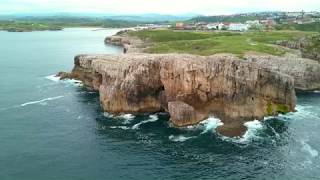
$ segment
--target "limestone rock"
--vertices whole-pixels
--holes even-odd
[[[105,41],[106,44],[110,44],[123,47],[124,48],[123,52],[126,53],[138,53],[143,52],[143,48],[144,44],[143,41],[135,37],[125,36],[124,36],[120,34],[118,35],[111,36],[106,38]]]
[[[220,128],[219,132],[226,135],[237,136],[243,133],[243,122],[256,119],[261,119],[265,116],[270,115],[274,115],[284,111],[294,111],[295,105],[295,95],[293,78],[287,75],[265,68],[257,63],[243,61],[234,56],[228,55],[201,56],[181,54],[131,54],[120,55],[80,55],[75,58],[75,66],[72,72],[72,77],[83,81],[85,85],[99,91],[101,104],[104,110],[113,113],[119,113],[123,112],[132,113],[166,111],[170,113],[172,123],[177,126],[184,126],[196,124],[210,116],[214,116],[221,119],[226,126]],[[231,125],[233,130],[231,130],[236,133],[230,133]]]
[[[269,55],[246,55],[245,58],[247,61],[257,63],[262,67],[267,68],[273,71],[277,71],[283,74],[291,75],[294,79],[296,89],[301,90],[316,90],[320,89],[320,63],[316,61],[309,59],[301,58],[293,56],[288,56],[280,57]]]

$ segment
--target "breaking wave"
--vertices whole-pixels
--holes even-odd
[[[132,129],[139,129],[139,127],[143,124],[144,124],[157,121],[159,119],[157,115],[150,115],[148,120],[145,120],[138,123],[132,126]]]
[[[81,81],[72,79],[62,80],[59,79],[61,78],[55,75],[49,75],[51,76],[46,76],[45,78],[52,81],[57,82],[72,84],[74,85],[81,86],[83,85]]]
[[[217,118],[213,117],[211,117],[201,122],[200,125],[202,125],[204,130],[203,131],[201,134],[202,134],[206,133],[210,131],[214,131],[218,126],[222,126],[223,124],[221,120]]]
[[[176,135],[178,136],[172,135],[170,135],[169,138],[170,141],[177,142],[183,142],[196,137],[196,136],[187,137],[182,135]]]
[[[253,121],[251,121],[244,123],[244,126],[248,127],[247,128],[247,129],[246,133],[242,136],[243,137],[239,139],[241,143],[242,142],[246,142],[259,138],[257,134],[258,132],[259,131],[263,129],[263,126],[261,121],[255,120]]]
[[[46,98],[41,100],[28,102],[21,104],[20,107],[28,106],[29,105],[38,104],[45,103],[45,102],[54,100],[59,99],[65,97],[63,96],[56,96],[58,97],[54,97]]]
[[[123,124],[130,124],[133,119],[134,121],[135,116],[131,114],[124,114],[122,115],[121,115],[115,118],[117,118],[124,119]]]
[[[106,112],[104,112],[103,115],[104,117],[109,118],[113,118],[115,116],[113,114]]]
[[[121,129],[126,130],[131,129],[129,127],[125,126],[111,126],[108,128],[113,129]]]
[[[106,112],[103,113],[104,117],[117,119],[118,120],[125,120],[121,123],[124,124],[130,124],[133,119],[134,121],[135,116],[132,114],[122,114],[118,116],[116,116],[110,113]]]
[[[52,75],[44,77],[47,79],[55,82],[59,82],[60,81],[60,77],[59,77],[55,75]]]
[[[207,119],[203,120],[203,121],[196,125],[192,125],[185,127],[180,128],[183,129],[190,131],[188,130],[192,131],[197,130],[202,130],[202,131],[201,135],[202,134],[206,133],[212,130],[213,133],[214,131],[218,126],[222,126],[223,124],[221,120],[212,116]],[[174,127],[173,124],[172,126]]]
[[[318,156],[319,154],[317,150],[313,148],[307,143],[305,141],[301,141],[302,146],[302,150],[310,154],[310,156],[314,158]]]

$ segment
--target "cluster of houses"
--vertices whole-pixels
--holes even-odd
[[[175,29],[178,30],[195,30],[193,29],[202,30],[220,30],[239,31],[247,31],[251,28],[253,27],[257,27],[261,26],[266,27],[274,26],[276,23],[275,21],[271,20],[256,20],[252,21],[246,21],[246,23],[235,23],[227,22],[211,23],[207,23],[201,22],[193,24],[185,24],[181,22],[177,23],[176,22]]]
[[[303,11],[299,12],[288,12],[279,17],[279,22],[283,24],[305,24],[317,22],[320,22],[320,13],[318,12],[306,12]]]
[[[305,24],[317,22],[320,22],[320,12],[306,12],[303,11],[299,12],[271,12],[251,13],[231,15],[228,17],[255,17],[258,19],[251,21],[247,21],[243,23],[221,22],[213,23],[198,22],[193,24],[177,23],[176,22],[175,29],[180,30],[218,30],[241,31],[246,31],[251,28],[256,29],[272,29],[277,23],[284,24]]]
[[[223,23],[211,23],[206,25],[206,28],[209,30],[223,30],[240,31],[247,31],[249,29],[250,25],[249,24],[237,23],[233,23],[225,22]]]
[[[304,24],[316,22],[320,22],[320,12],[306,12],[302,11],[300,12],[269,12],[251,13],[232,15],[229,17],[244,17],[248,16],[252,17],[256,17],[260,20],[253,20],[244,22],[246,23],[222,22],[209,23],[203,22],[189,23],[183,22],[179,22],[175,24],[168,23],[150,24],[143,24],[140,26],[129,28],[126,30],[136,31],[148,29],[166,29],[170,28],[178,30],[218,30],[239,31],[243,32],[252,29],[272,29],[277,23],[284,24]]]

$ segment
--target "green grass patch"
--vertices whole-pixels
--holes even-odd
[[[157,42],[164,42],[175,41],[192,40],[196,40],[207,39],[212,37],[221,36],[233,36],[240,35],[237,33],[232,33],[228,32],[218,33],[213,34],[202,32],[186,31],[182,31],[162,30],[143,30],[145,31],[141,31],[131,32],[129,33],[130,35],[139,37],[141,39],[146,41]]]
[[[150,42],[151,46],[144,51],[150,53],[185,53],[201,55],[211,55],[219,53],[231,53],[241,57],[247,52],[254,52],[281,56],[287,52],[284,48],[277,47],[272,45],[276,40],[290,40],[301,37],[306,36],[307,33],[295,31],[282,31],[260,32],[235,33],[229,32],[206,32],[184,31],[162,30],[144,30],[146,31],[130,32],[130,36],[135,36],[145,41]]]
[[[313,22],[315,23],[301,24],[285,24],[277,25],[275,28],[278,30],[292,30],[305,31],[309,31],[320,32],[320,22]]]
[[[287,105],[281,104],[277,104],[277,111],[278,113],[285,114],[289,112],[289,109]]]

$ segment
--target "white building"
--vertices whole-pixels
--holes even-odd
[[[246,25],[247,24],[251,26],[260,25],[260,24],[259,20],[254,20],[250,21],[246,21]]]
[[[249,29],[249,25],[247,24],[235,23],[231,23],[229,26],[229,30],[234,31],[247,31]]]
[[[207,24],[207,29],[212,30],[219,30],[219,24],[221,23],[209,23],[211,24]]]
[[[303,12],[286,12],[286,15],[289,17],[298,17],[303,15],[305,13]]]

